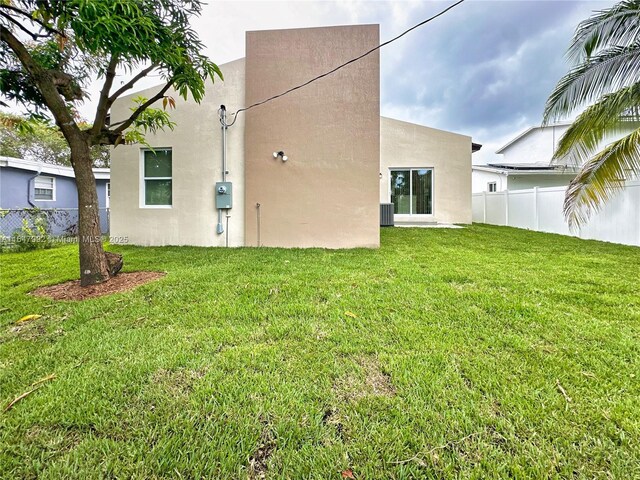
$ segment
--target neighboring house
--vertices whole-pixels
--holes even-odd
[[[503,160],[485,165],[473,165],[473,178],[472,183],[473,193],[482,192],[499,192],[507,190],[516,190],[529,189],[535,187],[548,187],[568,185],[577,172],[576,168],[550,164],[558,141],[566,131],[570,124],[560,124],[547,127],[531,127],[510,141],[495,153],[503,155]]]
[[[22,210],[36,208],[49,211],[56,209],[56,215],[52,215],[52,233],[56,234],[67,233],[72,233],[73,228],[77,223],[77,210],[78,206],[77,191],[72,167],[54,165],[14,158],[0,156],[0,209],[4,214],[1,224],[1,234],[10,235],[20,224]],[[108,168],[95,168],[94,172],[99,202],[101,221],[101,227],[104,233],[108,231],[109,183],[110,174]]]
[[[113,198],[111,205],[111,236],[142,245],[163,245],[321,247],[332,248],[375,247],[379,245],[380,203],[393,202],[397,221],[417,223],[471,223],[471,152],[479,148],[470,137],[380,117],[380,68],[378,51],[301,89],[237,115],[235,111],[285,91],[331,69],[379,45],[378,25],[350,26],[251,32],[246,33],[246,58],[220,65],[226,80],[207,85],[207,94],[199,106],[192,100],[181,102],[171,114],[175,129],[146,137],[153,150],[136,145],[120,145],[112,151]],[[160,86],[119,99],[111,109],[111,120],[118,122],[129,116],[133,96],[152,97]],[[219,114],[221,105],[226,105],[228,116],[226,162],[223,166],[222,132]],[[226,187],[226,192],[218,194],[218,187]]]
[[[553,155],[560,140],[571,124],[567,123],[541,127],[531,127],[514,138],[495,152],[503,156],[502,161],[489,163],[485,165],[473,165],[472,193],[509,191],[531,189],[535,187],[558,187],[568,185],[578,172],[578,166],[570,166],[552,163]],[[621,137],[623,132],[619,136],[605,139],[600,145],[604,146],[614,140]],[[628,132],[632,131],[638,125],[630,122]]]
[[[473,221],[483,223],[527,229],[632,245],[640,245],[640,219],[638,212],[640,205],[640,183],[631,178],[626,178],[625,188],[604,204],[602,210],[593,214],[588,222],[577,229],[570,230],[563,212],[563,205],[567,186],[577,173],[579,166],[554,165],[551,161],[559,140],[569,127],[569,123],[544,127],[532,127],[516,137],[496,152],[504,156],[501,162],[473,166]],[[604,139],[598,149],[602,148],[636,128],[638,124],[629,121],[628,126],[616,136]]]

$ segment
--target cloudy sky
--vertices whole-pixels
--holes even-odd
[[[568,67],[564,54],[577,24],[593,12],[614,5],[613,1],[572,1],[469,0],[440,17],[381,50],[381,111],[383,115],[472,136],[474,141],[483,144],[482,151],[474,154],[474,163],[484,163],[496,159],[495,150],[529,126],[540,124],[546,98]],[[382,42],[438,12],[453,2],[348,0],[342,1],[226,1],[208,0],[202,16],[193,23],[207,47],[205,53],[219,65],[244,56],[246,30],[255,30],[367,23],[379,23]],[[92,101],[80,108],[85,117],[92,118]]]
[[[381,111],[383,115],[470,135],[483,146],[482,152],[474,154],[476,164],[496,159],[495,150],[529,126],[540,124],[545,101],[558,80],[568,69],[564,54],[577,24],[597,10],[614,5],[614,1],[506,1],[469,0],[442,16],[381,50]],[[389,39],[454,2],[426,1],[290,1],[284,2],[210,1],[195,26],[207,46],[207,54],[219,64],[244,56],[244,31],[249,30],[366,23],[380,23],[381,41]]]

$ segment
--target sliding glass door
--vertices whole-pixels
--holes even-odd
[[[391,201],[394,205],[394,214],[410,214],[410,170],[392,170],[390,175],[391,181]]]
[[[412,180],[411,184],[412,194],[412,214],[432,214],[432,183],[433,177],[431,169],[420,169],[416,170],[412,170]]]
[[[390,171],[390,181],[391,201],[394,205],[394,214],[422,215],[431,215],[433,212],[432,208],[433,198],[433,169],[407,169],[403,170],[399,169]]]

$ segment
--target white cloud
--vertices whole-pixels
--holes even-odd
[[[381,110],[384,115],[469,135],[484,145],[482,151],[474,154],[474,161],[491,161],[496,149],[525,128],[540,122],[545,100],[553,85],[566,70],[563,54],[575,26],[593,10],[605,8],[615,2],[494,2],[468,1],[430,24],[420,28],[381,50]],[[205,44],[205,54],[219,65],[244,56],[246,31],[379,22],[382,42],[438,12],[453,2],[401,1],[229,1],[211,0],[193,25]],[[90,119],[95,105],[92,100],[80,107],[81,114]],[[156,77],[141,83],[140,89],[156,84],[161,80]],[[117,78],[115,86],[129,78],[123,74]],[[95,100],[98,85],[94,83],[90,91]]]

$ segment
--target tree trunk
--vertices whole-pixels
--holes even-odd
[[[11,49],[32,78],[43,97],[46,105],[53,115],[58,126],[68,142],[71,152],[71,161],[75,174],[78,196],[79,223],[78,227],[80,262],[80,282],[83,287],[103,282],[109,279],[111,271],[117,272],[122,265],[121,258],[108,261],[102,246],[98,200],[90,153],[90,138],[86,132],[81,131],[73,117],[72,112],[61,95],[58,82],[60,78],[55,71],[47,69],[33,58],[28,50],[9,29],[2,26],[0,30],[0,40]],[[110,84],[115,74],[115,58],[111,58],[105,92],[109,92]],[[98,132],[104,124],[105,114],[101,122],[95,127]],[[0,0],[2,4],[8,3]],[[102,93],[100,98],[104,101]]]
[[[108,262],[103,249],[100,224],[99,209],[95,178],[93,172],[89,143],[81,133],[77,138],[69,139],[71,154],[71,161],[75,174],[78,196],[78,226],[80,269],[80,286],[87,286],[97,284],[108,280],[110,275]]]

